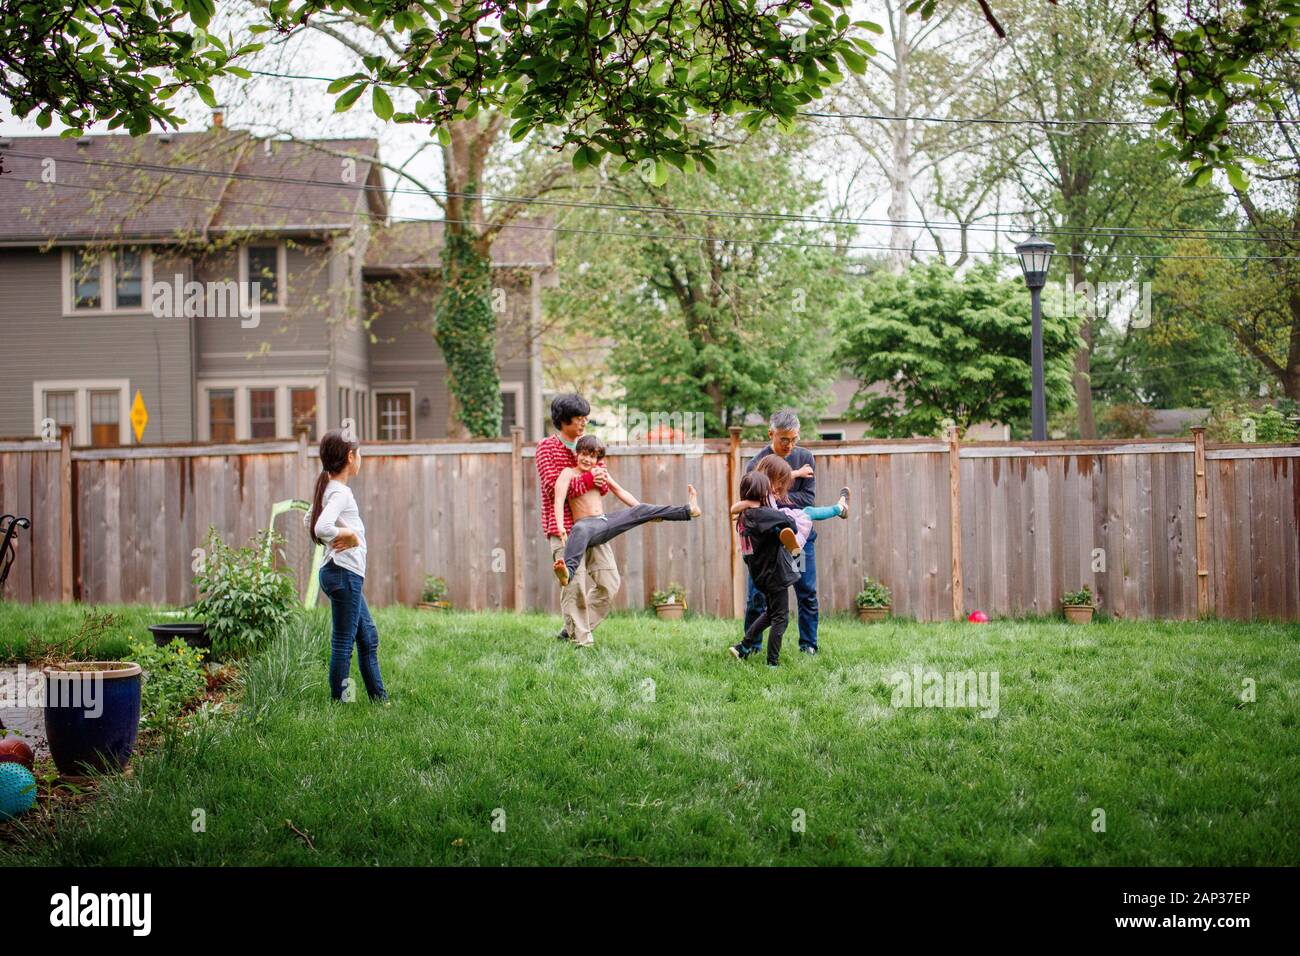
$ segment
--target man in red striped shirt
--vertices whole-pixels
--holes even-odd
[[[552,564],[563,557],[564,545],[553,505],[556,483],[564,468],[578,466],[574,447],[584,432],[591,406],[578,394],[563,394],[555,397],[551,405],[551,420],[557,431],[537,444],[536,462],[541,501],[542,525],[552,552]],[[611,546],[607,543],[589,548],[584,561],[561,592],[561,609],[565,626],[558,636],[582,647],[594,644],[593,631],[612,608],[612,600],[622,584]],[[573,518],[567,500],[596,488],[604,495],[608,490],[607,473],[602,465],[573,479],[569,484],[563,511],[564,532],[572,530]]]

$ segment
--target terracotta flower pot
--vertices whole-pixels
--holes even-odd
[[[682,604],[674,603],[672,604],[663,604],[655,605],[656,616],[661,619],[674,620],[682,619],[686,607]]]
[[[876,607],[870,607],[858,606],[857,611],[859,620],[868,623],[877,622],[888,618],[891,610],[891,606]]]
[[[1071,623],[1080,624],[1090,623],[1093,617],[1095,610],[1095,606],[1091,605],[1063,605],[1063,609],[1066,620]]]

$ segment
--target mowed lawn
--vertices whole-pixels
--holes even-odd
[[[553,639],[559,619],[537,615],[439,613],[390,608],[376,615],[391,707],[326,701],[327,616],[320,614],[247,667],[239,717],[200,722],[135,761],[133,775],[107,783],[90,809],[62,814],[56,830],[0,843],[0,861],[11,865],[498,864],[1104,864],[1300,864],[1300,628],[1276,624],[1106,622],[1080,628],[1049,621],[946,624],[823,622],[821,656],[798,655],[792,627],[781,669],[730,659],[724,649],[739,636],[736,623],[699,618],[667,623],[639,615],[613,617],[598,631],[598,647],[581,651]],[[893,673],[914,668],[998,673],[998,715],[990,720],[974,709],[892,708]],[[1246,678],[1255,681],[1255,703],[1240,699]]]

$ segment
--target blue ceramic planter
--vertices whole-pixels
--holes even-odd
[[[85,662],[45,668],[45,717],[46,733],[52,757],[60,774],[66,777],[123,771],[128,764],[136,742],[141,708],[142,671],[138,664],[126,662]]]

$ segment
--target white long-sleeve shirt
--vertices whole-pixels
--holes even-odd
[[[367,547],[364,527],[354,495],[346,484],[331,479],[325,489],[322,509],[314,529],[316,537],[325,542],[327,546],[323,563],[332,562],[365,578]],[[338,526],[340,518],[348,531],[355,532],[360,542],[358,546],[340,550],[328,546],[341,530]]]

